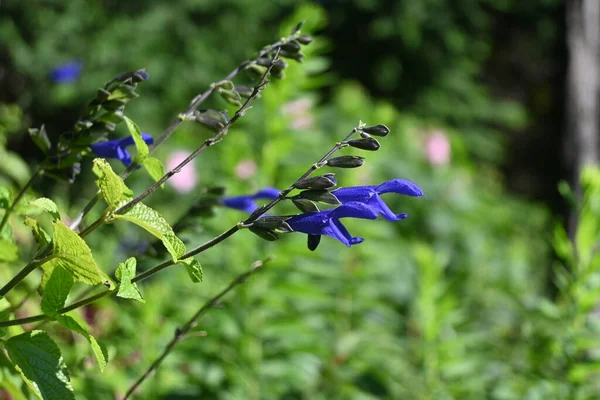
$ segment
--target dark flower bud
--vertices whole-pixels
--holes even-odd
[[[319,244],[321,239],[321,235],[310,235],[309,233],[307,241],[307,246],[310,251],[315,251]]]
[[[326,190],[307,190],[302,192],[295,196],[296,199],[305,199],[328,204],[337,205],[341,204],[341,203],[334,194]]]
[[[96,101],[99,103],[101,103],[105,101],[110,97],[111,94],[112,93],[104,89],[98,89],[98,91],[96,97]]]
[[[252,87],[241,85],[234,85],[234,90],[240,94],[240,96],[244,97],[245,98],[249,98],[252,94],[254,90]],[[256,98],[260,98],[260,93],[258,93],[256,97]]]
[[[357,156],[342,156],[336,157],[328,160],[327,165],[331,167],[346,168],[354,168],[362,166],[364,163],[364,158]]]
[[[388,127],[384,125],[380,124],[373,126],[362,127],[362,131],[375,136],[384,137],[388,135],[390,131]]]
[[[110,100],[103,103],[102,102],[102,107],[106,110],[111,111],[115,111],[119,109],[122,109],[127,102],[126,100],[122,99],[113,99],[115,100]]]
[[[309,177],[305,178],[298,181],[293,185],[297,189],[328,189],[333,187],[337,185],[337,181],[334,174],[326,174],[321,176]]]
[[[253,233],[265,240],[270,241],[275,241],[279,239],[279,235],[275,232],[271,230],[263,228],[257,227],[253,225],[249,227],[249,230]]]
[[[296,53],[300,51],[301,50],[301,46],[299,42],[295,40],[293,40],[281,46],[281,50],[289,52],[292,53]]]
[[[302,28],[305,22],[306,21],[302,20],[292,29],[291,34],[293,35],[299,32]]]
[[[368,138],[356,139],[348,141],[348,145],[357,148],[365,150],[374,151],[378,150],[380,148],[380,144],[376,139],[369,137]]]
[[[283,50],[281,50],[280,55],[282,57],[290,59],[293,59],[298,62],[301,63],[303,62],[304,54],[301,52],[297,52],[293,53]]]
[[[44,126],[43,124],[39,129],[29,129],[29,133],[33,141],[44,154],[47,154],[51,147],[51,144]]]
[[[293,203],[301,212],[305,213],[314,212],[318,212],[319,210],[318,206],[312,201],[307,199],[297,198],[292,198]]]
[[[309,35],[303,35],[299,37],[298,36],[297,40],[300,44],[305,45],[306,45],[310,44],[313,40],[313,38]]]
[[[286,233],[293,232],[293,229],[285,221],[292,217],[270,216],[262,216],[252,224],[252,226],[269,230],[282,233]]]
[[[271,65],[273,59],[269,57],[261,57],[256,60],[256,64],[257,64],[261,66],[267,67]]]
[[[149,79],[149,75],[144,69],[140,69],[142,70],[139,70],[134,73],[132,78],[133,82],[140,82]]]
[[[282,71],[289,66],[288,65],[284,60],[278,59],[273,64],[273,66],[271,70],[273,74],[275,74]]]

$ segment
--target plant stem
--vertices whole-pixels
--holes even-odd
[[[251,214],[249,218],[237,224],[216,237],[183,255],[181,259],[189,258],[203,252],[228,238],[244,227],[255,221],[264,214],[285,198],[288,193],[294,190],[296,182],[307,177],[320,168],[324,166],[326,161],[336,152],[346,145],[343,143],[350,139],[359,129],[355,127],[341,142],[337,142],[318,162],[314,164],[288,188],[281,191],[278,197],[266,205],[261,207]],[[69,306],[59,310],[61,314],[81,307],[116,292],[116,291],[106,290],[93,296],[85,298]],[[146,271],[135,276],[132,280],[133,283],[138,282],[147,278],[166,268],[175,264],[174,260],[167,260]],[[19,325],[25,323],[26,318],[0,322],[0,327]],[[28,318],[38,318],[35,320],[43,320],[48,318],[42,315]]]
[[[297,38],[300,32],[297,32],[291,35],[265,47],[255,57],[241,63],[224,78],[220,81],[214,82],[202,93],[194,98],[185,112],[179,115],[191,116],[196,109],[218,88],[217,84],[220,82],[233,79],[250,64],[274,50],[278,49],[283,45]],[[185,119],[185,118],[178,117],[170,124],[149,149],[151,155],[155,150],[161,144],[174,133]],[[95,196],[85,205],[83,209],[74,220],[70,227],[72,230],[76,230],[79,226],[84,218],[91,210],[98,201],[100,197],[100,192],[97,192]],[[135,162],[121,174],[121,179],[126,179],[136,167]]]
[[[37,168],[32,175],[25,185],[20,190],[10,206],[6,211],[0,223],[0,233],[8,221],[10,215],[14,210],[14,209],[18,204],[27,191],[31,186],[36,178],[41,175],[43,171],[41,168]]]
[[[164,360],[173,350],[175,347],[196,324],[197,320],[201,318],[207,312],[218,303],[220,299],[237,286],[243,283],[253,274],[261,269],[270,259],[254,262],[249,271],[238,276],[224,289],[215,296],[206,302],[182,327],[177,329],[174,336],[165,348],[161,354],[128,390],[122,400],[127,400],[136,390]]]

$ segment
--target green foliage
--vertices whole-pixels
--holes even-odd
[[[11,338],[4,344],[9,356],[26,383],[34,394],[41,400],[64,400],[75,399],[70,381],[70,377],[59,349],[46,332],[37,330],[25,333]]]
[[[42,311],[47,315],[52,317],[56,315],[60,309],[64,307],[66,300],[73,285],[73,277],[71,273],[59,266],[55,266],[52,270],[50,277],[46,283],[45,286],[41,304]]]
[[[116,174],[115,174],[110,165],[105,159],[96,158],[94,161],[94,165],[93,170],[98,179],[96,183],[105,201],[111,209],[115,209],[117,204],[122,201],[130,199],[133,197],[133,192],[125,184],[122,179]]]
[[[90,285],[96,285],[103,284],[110,288],[114,288],[114,283],[100,268],[95,262],[90,249],[84,240],[71,230],[61,221],[53,221],[52,252],[48,260],[44,262],[45,269],[53,269],[57,267],[61,267],[70,272],[75,280],[83,282]]]
[[[164,167],[162,163],[159,159],[152,157],[147,157],[144,161],[143,165],[145,169],[152,178],[156,181],[160,180],[165,174]],[[164,189],[164,184],[160,186]]]
[[[135,161],[138,165],[142,165],[147,157],[148,157],[149,151],[148,145],[145,142],[142,137],[142,133],[137,124],[127,117],[125,115],[124,119],[126,123],[127,128],[131,136],[133,137],[137,153]]]
[[[115,272],[116,279],[120,281],[117,296],[124,298],[133,299],[145,303],[143,298],[136,283],[132,283],[131,280],[136,276],[136,265],[137,263],[135,258],[131,257],[124,262],[126,263],[120,263]]]
[[[79,323],[72,317],[67,315],[57,315],[56,319],[61,325],[70,330],[78,333],[86,338],[90,345],[98,365],[101,372],[103,372],[108,362],[108,352],[105,346],[100,343]]]
[[[40,198],[30,202],[28,204],[38,207],[43,210],[47,212],[52,216],[54,220],[60,220],[60,214],[57,205],[51,200],[47,198]]]

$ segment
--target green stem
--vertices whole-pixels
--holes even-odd
[[[6,211],[0,223],[0,233],[8,221],[9,217],[14,210],[14,209],[18,204],[27,191],[31,186],[36,178],[41,175],[43,171],[41,168],[37,168],[33,174],[28,181],[21,189],[10,206]]]
[[[237,286],[245,282],[251,275],[260,270],[269,259],[262,261],[258,261],[254,263],[249,271],[236,277],[229,285],[215,296],[206,302],[182,327],[177,329],[175,335],[167,345],[161,354],[140,377],[135,383],[130,386],[122,400],[127,400],[137,389],[164,360],[192,328],[196,326],[197,320],[201,318],[206,312],[217,304],[220,300],[223,297]]]

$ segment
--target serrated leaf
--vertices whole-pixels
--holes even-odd
[[[149,154],[149,150],[148,146],[145,142],[142,137],[142,132],[134,121],[125,116],[124,119],[128,129],[134,141],[137,150],[137,154],[135,160],[137,164],[142,164],[148,155]]]
[[[101,344],[79,323],[75,319],[70,316],[66,315],[57,315],[56,318],[57,322],[58,322],[66,328],[78,333],[85,337],[89,342],[93,352],[98,364],[100,370],[102,373],[108,362],[108,353],[106,347]]]
[[[145,301],[136,284],[130,281],[136,276],[136,259],[132,257],[125,261],[125,263],[120,263],[117,268],[115,273],[116,277],[120,282],[117,296],[124,298],[137,300],[145,304]]]
[[[33,235],[36,242],[40,248],[50,243],[51,238],[49,234],[40,226],[36,220],[30,217],[26,216],[24,220],[25,225],[29,226],[32,230]]]
[[[121,201],[131,199],[133,196],[133,192],[125,184],[122,178],[115,174],[110,165],[105,159],[97,158],[94,161],[93,171],[98,178],[96,184],[100,190],[103,197],[107,204],[112,208]]]
[[[44,124],[38,129],[29,129],[29,132],[32,139],[37,146],[44,154],[48,153],[51,147],[51,144],[45,129]]]
[[[5,347],[11,360],[27,385],[38,398],[44,400],[66,400],[75,399],[68,372],[59,348],[45,331],[35,330],[11,338],[5,343]]]
[[[163,217],[155,210],[141,203],[138,203],[124,214],[116,214],[112,217],[117,220],[125,220],[133,223],[141,227],[157,238],[160,239],[167,250],[171,255],[174,261],[178,261],[181,256],[186,252],[185,246],[181,240],[176,236],[171,227]],[[127,203],[126,201],[117,206],[119,207]]]
[[[152,157],[147,157],[144,161],[143,165],[146,170],[151,177],[156,181],[160,180],[164,175],[164,167],[162,163],[159,159]],[[160,186],[164,189],[164,184]]]
[[[18,251],[19,249],[17,245],[11,241],[7,239],[2,238],[0,241],[0,261],[14,261],[18,259],[19,255]]]
[[[56,315],[59,310],[63,308],[69,293],[73,285],[73,277],[70,272],[59,266],[56,266],[52,271],[51,275],[45,286],[41,303],[41,307],[44,314],[51,316]]]
[[[58,209],[57,205],[50,199],[42,197],[28,203],[31,205],[36,206],[47,212],[52,216],[54,220],[60,220],[61,218]]]
[[[195,258],[191,257],[177,262],[184,265],[193,283],[201,282],[203,279],[203,271],[201,265]]]
[[[64,268],[72,274],[74,279],[92,285],[103,284],[108,285],[111,289],[114,288],[114,284],[111,280],[98,266],[94,260],[91,251],[83,239],[77,234],[70,229],[61,221],[53,221],[53,228],[54,228],[52,241],[53,247],[51,258],[47,263],[50,267],[55,267],[59,266]]]

